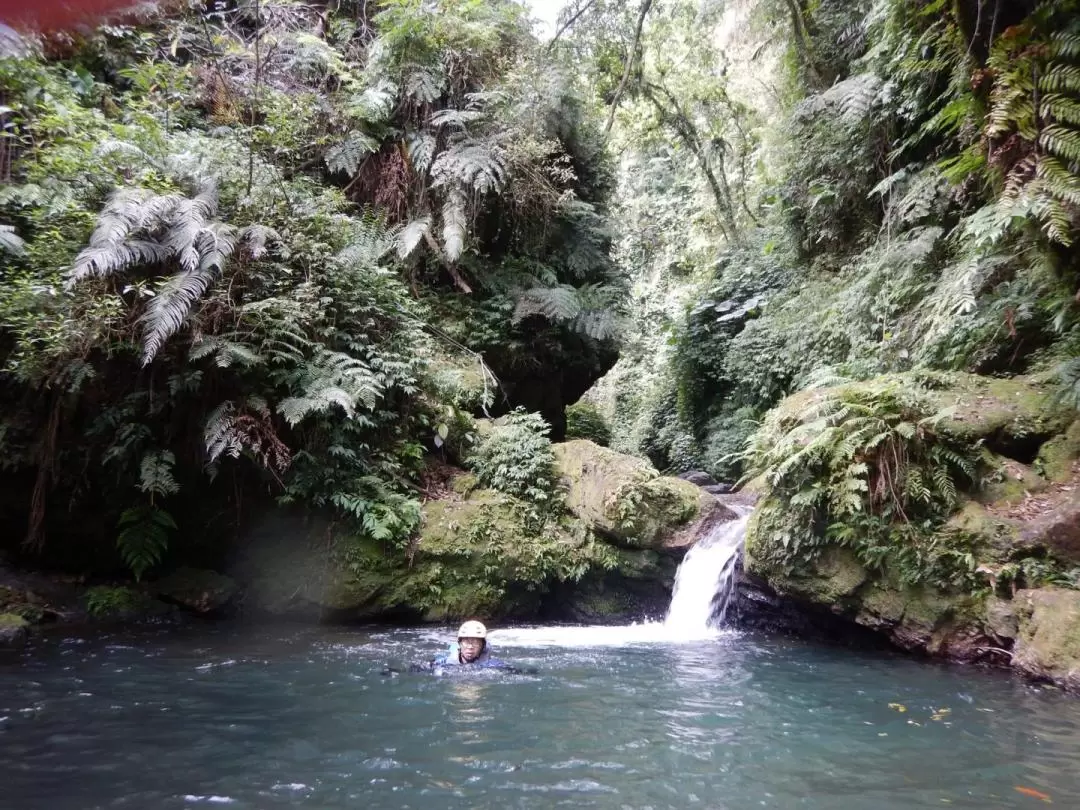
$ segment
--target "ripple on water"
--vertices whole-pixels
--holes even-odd
[[[218,626],[213,631],[45,641],[0,670],[0,756],[5,765],[0,806],[29,810],[83,810],[101,807],[173,808],[227,805],[261,810],[273,807],[480,810],[566,806],[607,810],[687,807],[822,810],[903,810],[945,806],[975,810],[1040,806],[1041,802],[1014,790],[1017,785],[1050,795],[1055,806],[1080,808],[1080,701],[983,672],[930,666],[896,656],[836,650],[746,634],[724,634],[694,642],[667,643],[653,628],[500,628],[491,635],[501,657],[541,670],[533,677],[434,678],[422,675],[381,676],[385,665],[426,659],[443,648],[449,633],[437,631],[234,630]]]

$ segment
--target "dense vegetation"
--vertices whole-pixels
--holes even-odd
[[[699,467],[726,481],[758,476],[767,501],[759,525],[778,538],[780,563],[797,566],[826,544],[852,547],[866,566],[903,571],[905,582],[972,588],[977,557],[946,535],[950,515],[1002,475],[1002,461],[971,438],[941,432],[938,392],[956,371],[1045,381],[1067,409],[1080,405],[1080,274],[1075,249],[1080,217],[1080,3],[991,0],[760,0],[756,2],[577,0],[566,5],[550,38],[538,42],[523,7],[509,1],[172,3],[146,17],[125,15],[91,33],[38,36],[0,63],[4,188],[0,195],[3,523],[23,551],[53,547],[64,560],[107,557],[112,547],[140,575],[185,537],[184,557],[212,556],[249,510],[269,500],[331,511],[391,555],[408,555],[436,459],[470,466],[479,483],[520,499],[537,531],[562,510],[549,439],[588,437],[673,472]],[[482,441],[471,417],[513,413]],[[812,392],[803,413],[773,409],[793,393]]]
[[[512,3],[391,1],[378,4],[182,3],[121,16],[94,31],[30,37],[0,61],[3,283],[0,288],[2,519],[10,551],[108,570],[115,552],[138,577],[167,554],[213,561],[246,512],[269,500],[333,511],[362,538],[402,552],[417,527],[425,457],[461,451],[472,437],[468,416],[525,405],[562,431],[563,411],[615,360],[614,328],[624,284],[611,258],[605,206],[613,186],[596,113],[570,71],[543,55],[521,7]]]

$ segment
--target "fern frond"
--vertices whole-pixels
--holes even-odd
[[[450,190],[442,209],[443,231],[443,249],[449,262],[456,262],[463,253],[467,226],[466,211],[466,196],[459,188]]]
[[[1050,124],[1039,133],[1038,144],[1047,151],[1072,163],[1080,163],[1080,131],[1061,124]]]
[[[566,321],[577,317],[582,311],[582,304],[577,290],[569,285],[562,285],[554,287],[535,287],[527,290],[519,295],[512,318],[513,323],[518,323],[531,316],[538,315],[554,322]]]
[[[436,129],[447,127],[463,132],[468,130],[468,125],[484,119],[485,113],[478,110],[462,110],[451,108],[445,108],[432,114],[429,120],[429,124]]]
[[[25,252],[25,242],[16,234],[14,226],[6,225],[0,225],[0,251],[7,252],[16,255],[23,255]]]
[[[433,185],[437,187],[456,184],[481,194],[502,190],[507,178],[504,155],[500,147],[472,139],[462,139],[449,147],[438,155],[432,167]]]
[[[426,174],[432,163],[437,144],[436,138],[429,132],[410,132],[406,138],[406,148],[408,156],[414,170],[420,175]]]
[[[411,254],[430,230],[431,216],[425,215],[409,223],[397,234],[397,251],[399,258],[404,259]]]
[[[353,131],[346,135],[343,141],[328,149],[324,158],[327,168],[334,173],[343,173],[351,177],[356,175],[364,158],[376,152],[380,147],[379,141],[363,132]]]
[[[180,330],[192,307],[216,279],[217,269],[204,269],[199,267],[191,271],[174,275],[163,283],[150,300],[147,310],[140,319],[143,325],[143,365],[148,365],[158,353],[166,340]]]
[[[444,87],[443,74],[434,72],[424,67],[417,67],[408,74],[404,83],[404,94],[423,104],[431,104],[438,100],[442,94]]]
[[[146,453],[141,460],[139,488],[142,492],[155,496],[160,496],[164,497],[178,492],[180,488],[173,475],[172,471],[175,464],[175,455],[168,451]]]
[[[89,247],[80,252],[68,274],[69,283],[73,283],[94,277],[106,277],[118,274],[132,267],[160,265],[170,257],[170,252],[165,246],[155,242],[137,240],[114,245]]]

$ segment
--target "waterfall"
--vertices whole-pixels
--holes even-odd
[[[739,517],[735,520],[718,524],[711,532],[691,547],[677,571],[672,598],[665,621],[665,626],[682,634],[706,633],[709,629],[722,625],[734,588],[735,570],[752,507],[740,505],[730,505]]]

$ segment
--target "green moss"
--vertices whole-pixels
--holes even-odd
[[[30,624],[26,619],[19,615],[12,613],[0,613],[0,628],[13,629],[27,629]]]
[[[852,606],[855,595],[868,579],[868,572],[848,549],[832,546],[824,549],[815,559],[813,564],[783,573],[775,569],[766,569],[768,581],[778,592],[798,598],[814,604],[837,607]],[[754,573],[763,573],[756,565],[748,561],[747,569]]]
[[[46,614],[44,601],[33,592],[5,586],[0,586],[0,612],[14,614],[20,616],[32,624],[38,624],[44,621]]]
[[[566,504],[573,513],[596,530],[624,544],[637,547],[656,546],[668,534],[696,518],[711,501],[697,486],[676,478],[661,476],[644,461],[603,448],[587,440],[576,440],[555,445],[556,462],[567,489]]]
[[[1052,588],[1018,591],[1015,601],[1018,605],[1019,630],[1014,651],[1014,665],[1030,674],[1053,679],[1075,689],[1080,689],[1080,591]]]
[[[1068,408],[1057,404],[1053,401],[1047,388],[1028,378],[999,379],[970,374],[955,373],[937,376],[943,386],[935,395],[942,408],[950,409],[950,416],[939,423],[940,429],[948,435],[973,442],[993,437],[1015,441],[1051,436],[1066,429],[1073,417]]]
[[[1014,524],[996,517],[983,505],[973,500],[964,500],[960,509],[952,515],[939,532],[939,536],[957,550],[972,551],[981,562],[1005,560],[1014,552],[1019,543],[1019,530]]]
[[[462,495],[466,495],[478,487],[479,483],[475,475],[471,473],[467,473],[456,476],[451,483],[451,489],[457,494]]]
[[[1056,483],[1064,482],[1072,476],[1075,460],[1080,457],[1080,419],[1070,425],[1065,433],[1052,437],[1041,446],[1035,463],[1035,469],[1047,479]]]

